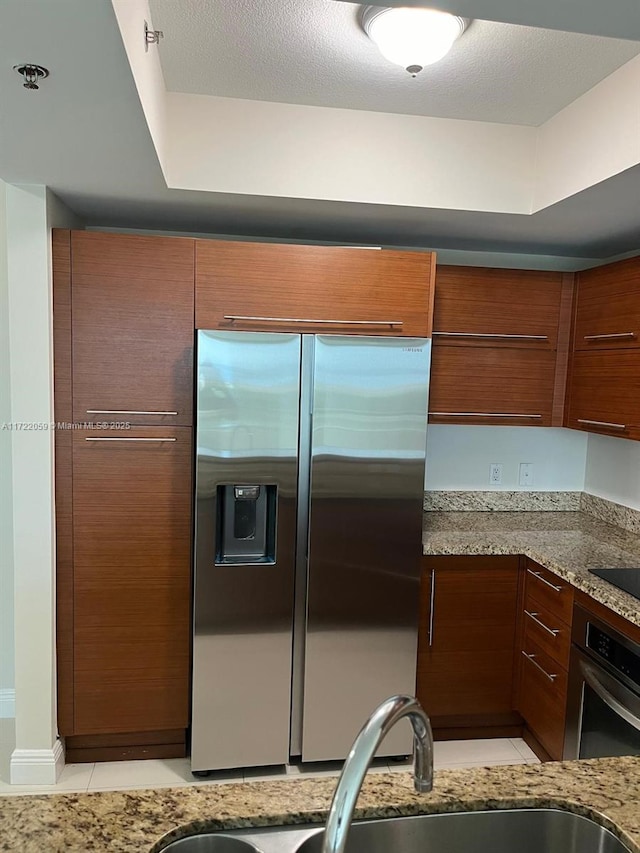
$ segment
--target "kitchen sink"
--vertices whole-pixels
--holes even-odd
[[[583,853],[629,853],[629,849],[608,830],[588,818],[557,809],[514,809],[505,810],[424,815],[354,822],[350,830],[346,847],[347,853],[460,853]],[[154,849],[175,853],[301,853],[321,853],[323,826],[301,827],[297,826],[227,831],[187,837]]]

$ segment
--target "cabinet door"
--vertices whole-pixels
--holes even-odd
[[[184,729],[188,725],[191,574],[191,430],[187,428],[138,426],[126,431],[98,430],[76,431],[73,436],[74,632],[74,731],[75,735]]]
[[[71,250],[72,266],[73,412],[76,422],[111,421],[188,425],[192,423],[194,312],[194,240],[85,232],[72,232]]]
[[[200,240],[196,242],[196,326],[200,329],[236,329],[248,331],[259,330],[426,337],[431,333],[434,257],[431,253],[337,247]]]
[[[583,350],[640,347],[640,261],[638,257],[581,272],[578,277],[575,335],[575,350]]]
[[[569,404],[567,422],[567,427],[640,440],[640,350],[634,349],[595,352],[578,352],[574,355],[571,375]]]
[[[512,710],[513,667],[516,623],[518,580],[518,557],[441,557],[424,559],[421,586],[421,613],[418,657],[417,696],[433,720],[434,726],[479,725],[499,725],[509,722]]]
[[[429,401],[429,421],[434,423],[505,424],[533,426],[551,426],[555,372],[555,352],[525,349],[454,347],[437,344],[433,346]]]
[[[519,709],[527,724],[552,759],[561,760],[563,752],[567,696],[567,672],[534,641],[530,632],[525,628],[520,673],[520,688]]]
[[[538,271],[449,266],[437,266],[434,312],[434,340],[442,344],[459,346],[522,347],[552,350],[557,346],[563,277],[562,273]]]

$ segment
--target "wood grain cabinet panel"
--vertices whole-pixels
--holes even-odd
[[[575,329],[575,350],[581,350],[634,348],[640,347],[640,258],[637,257],[580,272],[578,276]]]
[[[423,559],[421,587],[421,612],[418,656],[417,695],[436,727],[447,727],[501,724],[511,722],[519,562],[518,557],[435,557]]]
[[[196,328],[309,332],[333,334],[392,335],[425,337],[431,334],[434,265],[435,257],[431,253],[321,246],[199,240],[196,244]],[[258,318],[229,320],[229,317]]]
[[[576,352],[573,357],[567,420],[567,427],[633,439],[640,440],[640,349],[625,349],[594,352]]]
[[[79,735],[183,729],[188,725],[191,573],[191,429],[184,427],[133,427],[129,430],[99,429],[77,431],[73,433],[74,633],[74,728],[69,734]]]
[[[71,233],[73,374],[74,419],[79,422],[123,420],[133,423],[192,424],[194,312],[194,240],[76,231]]]
[[[563,755],[568,679],[567,672],[534,641],[529,633],[525,630],[520,671],[520,694],[519,709],[528,726],[552,759],[561,760]]]
[[[436,288],[434,308],[434,341],[451,346],[525,347],[554,350],[557,345],[563,278],[562,273],[538,271],[451,266],[438,266],[436,274]]]
[[[567,624],[571,624],[573,607],[574,589],[569,583],[529,558],[525,558],[525,605],[532,604],[532,600],[543,607],[552,619],[561,621]]]
[[[513,348],[452,347],[438,343],[433,345],[429,403],[429,421],[435,423],[470,423],[551,426],[555,375],[555,352]]]

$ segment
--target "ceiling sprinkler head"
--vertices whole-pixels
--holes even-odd
[[[31,63],[26,63],[14,66],[14,70],[24,78],[23,87],[29,90],[38,90],[40,81],[49,76],[49,71],[42,66]]]
[[[423,70],[423,66],[419,65],[408,65],[406,71],[414,78]]]

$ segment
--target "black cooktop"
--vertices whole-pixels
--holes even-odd
[[[594,569],[588,570],[593,574],[599,577],[639,599],[640,599],[640,568],[607,568],[603,569]]]

